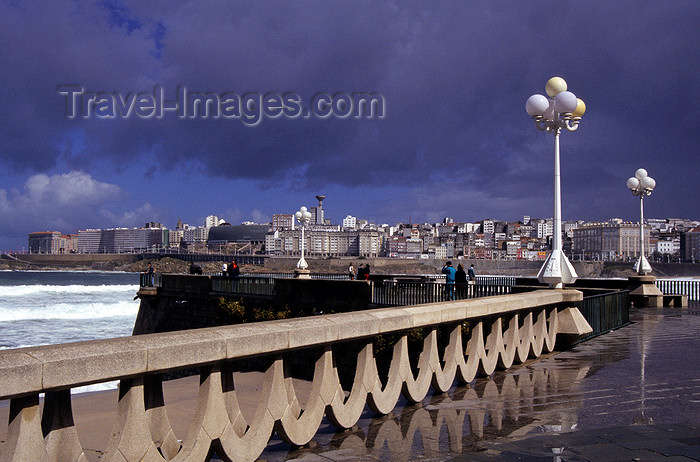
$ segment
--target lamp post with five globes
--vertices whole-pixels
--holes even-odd
[[[567,85],[562,77],[553,77],[546,83],[546,91],[550,98],[537,94],[530,96],[526,103],[526,109],[528,113],[534,120],[537,128],[548,133],[553,133],[555,138],[554,155],[554,214],[552,250],[538,273],[538,280],[555,288],[562,288],[564,283],[573,283],[577,277],[576,271],[563,252],[562,247],[560,163],[559,137],[562,130],[575,131],[586,108],[585,103],[571,92],[567,91]]]
[[[635,269],[638,275],[645,275],[651,272],[652,269],[645,255],[644,236],[644,223],[643,200],[644,196],[650,195],[656,185],[655,180],[648,176],[646,169],[639,168],[635,173],[635,176],[628,179],[626,184],[633,194],[640,198],[640,251],[639,258],[635,265]]]

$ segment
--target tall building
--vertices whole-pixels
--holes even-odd
[[[79,253],[123,253],[138,252],[163,248],[169,246],[169,230],[165,228],[114,228],[110,229],[96,229],[78,230],[78,243],[77,248]]]
[[[78,230],[78,253],[103,253],[106,251],[103,245],[101,248],[102,229],[86,229],[84,230]]]
[[[224,220],[220,219],[218,216],[210,215],[205,218],[205,222],[204,226],[207,228],[211,228],[217,226],[223,222]]]
[[[343,220],[342,226],[343,230],[356,230],[357,228],[357,218],[350,215],[347,215]]]
[[[325,224],[325,220],[323,207],[322,203],[326,196],[320,195],[315,196],[318,201],[318,206],[315,207],[311,207],[310,214],[311,212],[311,223],[314,224],[321,225]]]

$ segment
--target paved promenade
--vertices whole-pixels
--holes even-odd
[[[372,419],[370,415],[349,432],[335,433],[330,425],[306,448],[290,451],[284,444],[272,445],[260,458],[267,460],[339,461],[553,461],[681,461],[700,460],[700,305],[696,302],[689,309],[638,309],[631,314],[633,324],[579,345],[570,351],[553,355],[495,375],[492,379],[478,379],[469,386],[453,388],[447,395],[433,397],[415,406],[407,406],[384,418]]]

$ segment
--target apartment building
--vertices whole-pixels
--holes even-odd
[[[113,228],[111,229],[87,229],[78,231],[78,243],[77,248],[79,253],[125,253],[159,249],[169,245],[169,231],[165,228]]]
[[[317,226],[304,231],[304,243],[305,253],[310,256],[330,257],[343,256],[354,256],[377,257],[381,250],[381,241],[379,232],[363,230],[355,231],[340,231],[337,226],[327,229]],[[265,247],[267,255],[300,255],[301,247],[301,229],[297,228],[293,230],[278,230],[268,234],[265,239]]]
[[[574,255],[579,254],[584,259],[607,260],[630,259],[638,258],[640,251],[640,231],[639,224],[620,222],[608,222],[606,223],[590,223],[573,230],[573,242],[572,251]],[[650,254],[650,230],[649,226],[644,226],[645,254]]]

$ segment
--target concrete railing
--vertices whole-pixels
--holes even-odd
[[[540,290],[527,293],[396,308],[388,308],[286,320],[0,351],[0,399],[10,399],[10,416],[7,439],[0,449],[0,461],[86,460],[73,421],[70,388],[120,379],[118,409],[103,460],[206,461],[213,443],[224,459],[253,460],[264,450],[273,432],[292,445],[307,444],[317,431],[324,415],[338,428],[352,428],[367,406],[379,415],[392,412],[402,394],[408,401],[417,402],[425,398],[431,387],[438,393],[446,392],[455,382],[469,383],[480,373],[491,375],[497,367],[504,368],[553,350],[558,335],[576,338],[590,331],[590,327],[574,305],[582,299],[582,293],[572,290]],[[183,444],[175,437],[165,409],[161,373],[201,367],[198,407]],[[271,354],[274,358],[265,374],[256,414],[248,422],[241,413],[233,385],[232,360]],[[283,354],[303,347],[320,349],[306,406],[301,409],[292,382],[286,379]],[[348,341],[361,342],[354,379],[348,395],[342,388],[334,362],[333,347]],[[371,340],[380,334],[399,334],[385,380],[380,379]],[[424,328],[423,349],[414,372],[408,352],[408,330]],[[438,326],[450,336],[444,351],[438,349]],[[462,342],[462,322],[469,321],[469,339],[465,347]],[[42,413],[39,401],[39,393],[46,393]]]

